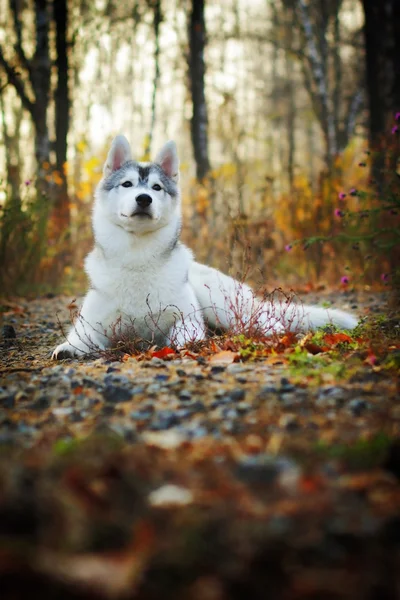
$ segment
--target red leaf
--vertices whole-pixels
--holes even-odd
[[[161,358],[161,359],[166,357],[170,355],[174,355],[176,353],[175,352],[172,348],[168,347],[165,347],[160,350],[151,352],[152,357]]]
[[[334,333],[332,334],[325,334],[324,339],[326,343],[331,345],[332,346],[336,345],[340,343],[345,342],[351,343],[353,340],[351,337],[343,333]]]

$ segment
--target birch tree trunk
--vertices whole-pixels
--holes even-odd
[[[153,8],[154,15],[153,18],[154,44],[154,73],[152,97],[151,112],[151,118],[149,132],[144,152],[146,159],[150,160],[151,149],[156,119],[157,97],[158,86],[160,77],[160,26],[162,21],[161,4],[161,0],[155,0]]]
[[[326,67],[326,62],[322,53],[317,47],[313,24],[310,16],[308,3],[303,0],[298,0],[298,10],[299,18],[307,45],[308,51],[308,58],[318,100],[320,113],[320,119],[326,143],[326,161],[329,166],[338,151],[334,114],[331,107],[331,103],[328,74]],[[318,32],[324,36],[325,32]]]
[[[50,144],[48,127],[47,122],[47,114],[49,103],[51,68],[51,64],[49,50],[49,29],[50,23],[49,8],[47,0],[35,0],[34,4],[35,8],[36,44],[35,52],[30,65],[31,82],[35,95],[35,101],[33,109],[33,118],[35,129],[35,155],[40,171],[44,163],[48,163],[50,154]]]
[[[13,20],[14,29],[16,37],[15,52],[20,67],[24,72],[24,77],[20,76],[17,70],[7,58],[2,47],[0,45],[0,65],[4,70],[10,84],[14,86],[24,108],[31,116],[35,131],[35,157],[37,162],[39,177],[43,168],[43,163],[48,162],[50,153],[49,133],[47,123],[47,113],[49,102],[51,67],[49,51],[49,26],[50,22],[48,0],[34,0],[34,14],[36,38],[33,57],[29,60],[26,55],[22,42],[22,31],[21,4],[16,0],[8,0]],[[33,101],[27,90],[27,80],[31,86],[35,97]]]

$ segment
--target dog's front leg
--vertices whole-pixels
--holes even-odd
[[[200,341],[206,338],[206,332],[204,322],[200,315],[195,316],[177,320],[173,327],[171,329],[167,338],[168,345],[178,348],[184,347],[187,343]]]
[[[90,290],[86,296],[81,310],[68,334],[66,341],[56,347],[52,355],[52,359],[57,360],[70,357],[77,357],[98,352],[100,350],[104,350],[109,344],[108,338],[105,332],[106,325],[110,323],[110,315],[115,314],[109,299],[105,297],[95,290]]]

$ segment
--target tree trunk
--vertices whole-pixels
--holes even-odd
[[[66,232],[70,222],[69,200],[65,164],[67,160],[67,139],[70,123],[70,111],[71,105],[68,86],[69,76],[68,45],[68,0],[53,0],[53,14],[56,30],[56,51],[57,85],[54,96],[55,102],[55,130],[56,136],[55,141],[56,167],[60,177],[60,184],[57,188],[56,193],[55,204],[51,218],[53,236],[58,238]]]
[[[160,65],[159,61],[160,51],[160,41],[159,37],[160,29],[160,25],[162,20],[161,5],[161,0],[156,0],[153,7],[154,15],[153,19],[154,41],[155,44],[154,49],[154,74],[151,111],[151,119],[149,131],[144,152],[146,160],[150,160],[150,156],[153,136],[156,119],[156,106],[158,86],[160,77]]]
[[[367,86],[369,105],[369,137],[371,156],[371,173],[378,196],[383,202],[392,196],[396,197],[399,193],[399,183],[396,171],[400,155],[399,120],[395,126],[395,115],[400,109],[400,0],[383,0],[379,2],[372,0],[363,0],[363,4],[365,16],[365,37],[366,59]],[[388,257],[392,276],[392,285],[394,293],[392,299],[393,305],[398,309],[400,298],[400,271],[399,266],[400,252],[398,244],[391,249]]]
[[[285,55],[285,73],[286,81],[285,88],[285,93],[287,100],[287,106],[285,118],[286,122],[287,144],[287,171],[288,175],[289,191],[292,197],[294,192],[294,182],[295,174],[294,170],[295,162],[295,145],[296,141],[295,137],[296,127],[296,106],[294,72],[295,63],[292,58],[293,54],[292,34],[293,18],[293,11],[289,7],[286,17],[284,27],[285,44],[288,50]]]
[[[39,175],[43,170],[43,163],[49,163],[50,150],[49,135],[47,121],[47,112],[49,103],[50,87],[51,67],[49,51],[49,24],[50,20],[47,0],[35,0],[36,47],[34,56],[31,63],[31,78],[35,96],[34,111],[33,111],[35,130],[35,154],[39,170]]]
[[[326,162],[329,169],[330,169],[333,159],[337,153],[337,144],[335,124],[331,106],[330,89],[326,62],[324,59],[325,51],[324,53],[317,47],[317,40],[309,11],[309,5],[303,0],[298,0],[298,8],[299,20],[302,27],[308,50],[308,57],[310,69],[315,85],[315,93],[318,99],[320,112],[320,121],[325,140],[326,148]],[[325,33],[320,30],[318,34],[320,38]]]
[[[196,163],[196,172],[198,181],[202,181],[205,177],[210,169],[210,165],[208,153],[208,119],[204,85],[205,67],[204,54],[206,43],[206,30],[204,14],[205,4],[205,0],[192,0],[192,7],[189,28],[189,75],[190,79],[193,114],[191,122],[191,134],[194,156]]]
[[[64,166],[67,159],[67,138],[70,122],[70,111],[71,105],[68,86],[69,76],[68,45],[67,37],[68,17],[68,5],[67,0],[53,0],[53,12],[56,29],[56,56],[57,78],[57,86],[55,92],[55,127],[56,137],[55,141],[56,163],[56,167],[62,176],[64,175]]]
[[[14,46],[12,58],[9,62],[0,44],[0,65],[5,71],[8,81],[15,89],[25,110],[30,114],[34,130],[34,147],[37,166],[37,200],[33,208],[35,215],[30,223],[37,232],[31,238],[38,240],[33,247],[26,250],[33,276],[46,244],[62,246],[65,257],[64,235],[68,232],[69,218],[69,206],[64,166],[67,156],[67,137],[69,125],[70,100],[68,90],[68,49],[67,34],[68,0],[33,0],[33,15],[35,28],[34,52],[31,59],[25,54],[23,28],[26,22],[24,12],[26,4],[17,0],[8,0],[12,17],[16,42]],[[52,59],[50,45],[52,39],[50,26],[53,14],[55,22],[55,60],[54,65],[57,69],[57,85],[54,96],[55,108],[55,127],[56,139],[54,147],[56,154],[56,166],[60,174],[59,186],[56,177],[51,178],[51,148],[48,123],[51,92]],[[62,269],[63,262],[58,259],[52,262],[57,263],[57,270]],[[53,197],[49,197],[50,185]],[[32,254],[36,262],[30,258]],[[50,201],[53,207],[52,215]]]
[[[15,250],[9,242],[10,239],[19,224],[21,217],[21,198],[20,194],[21,180],[21,173],[18,159],[19,154],[20,129],[22,120],[23,110],[17,103],[13,110],[15,123],[14,133],[9,131],[8,123],[6,117],[6,109],[4,100],[4,96],[0,93],[0,105],[2,128],[2,135],[4,144],[5,162],[7,177],[6,195],[0,220],[0,284],[4,290],[7,285],[7,272],[9,253],[15,254]]]
[[[400,5],[399,0],[383,0],[379,3],[374,0],[363,0],[365,20],[366,75],[369,106],[369,138],[372,157],[372,175],[377,184],[379,190],[382,194],[384,184],[385,154],[389,148],[395,146],[391,132],[391,125],[394,120],[394,114],[400,110]],[[397,161],[398,155],[391,158],[393,164]]]

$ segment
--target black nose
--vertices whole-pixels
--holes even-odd
[[[146,208],[147,207],[152,203],[152,199],[149,195],[145,194],[140,194],[136,199],[137,205],[142,208]]]

